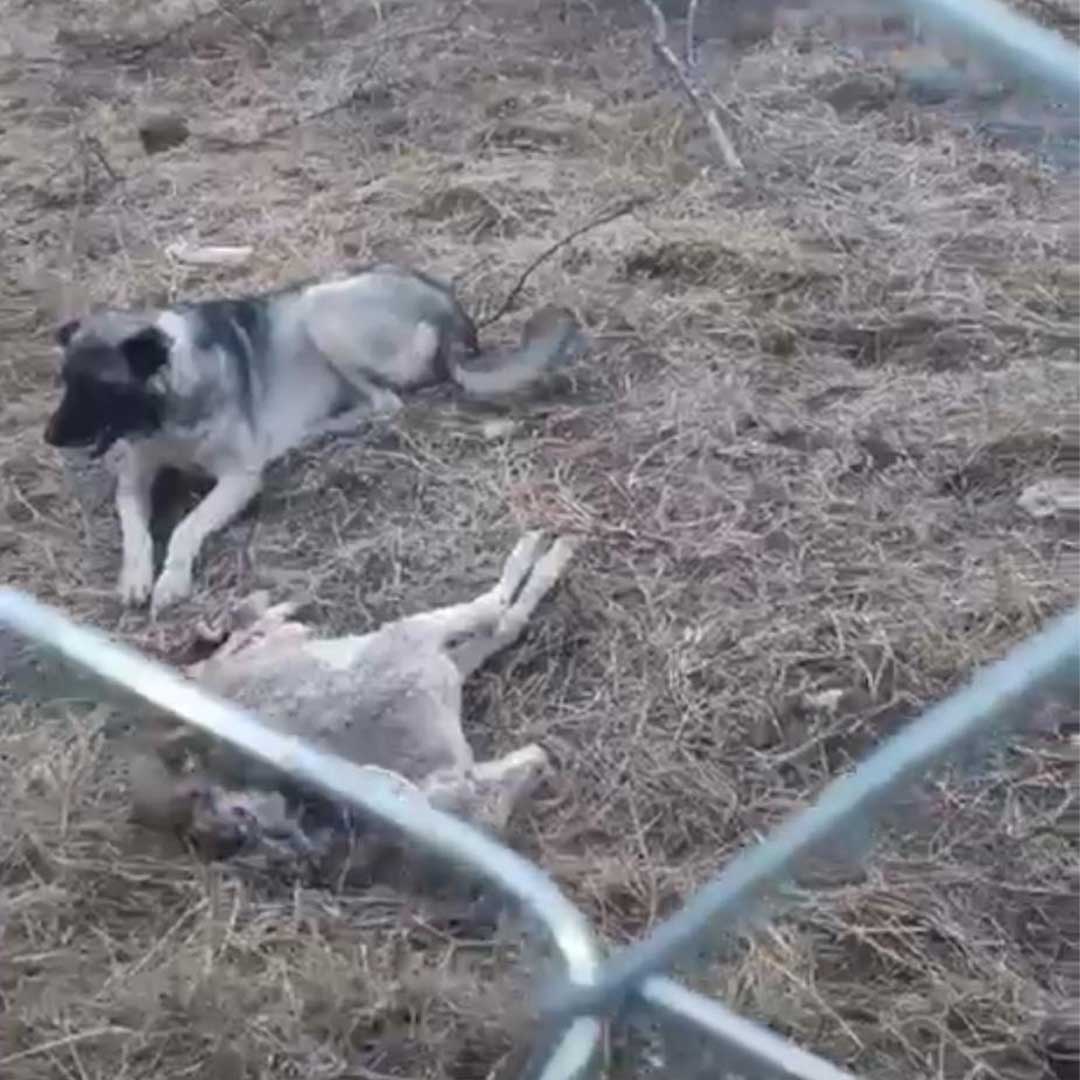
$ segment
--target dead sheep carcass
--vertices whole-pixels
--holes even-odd
[[[533,743],[495,760],[477,763],[462,726],[462,690],[465,680],[494,655],[518,640],[538,605],[562,576],[576,545],[566,537],[549,544],[540,531],[522,536],[505,562],[499,583],[473,600],[402,618],[367,634],[318,639],[306,625],[292,619],[294,605],[269,606],[265,595],[255,595],[233,613],[211,656],[185,668],[184,673],[218,695],[246,707],[279,732],[303,738],[358,765],[389,774],[401,789],[421,793],[430,803],[497,834],[504,832],[513,811],[533,792],[550,767],[545,751]],[[322,877],[328,866],[353,868],[370,861],[385,842],[368,836],[352,814],[259,762],[173,721],[135,725],[131,775],[133,818],[143,824],[178,832],[207,858],[222,859],[258,851],[293,865],[304,865]]]

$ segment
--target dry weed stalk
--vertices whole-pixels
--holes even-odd
[[[700,85],[692,70],[694,65],[694,20],[697,8],[697,0],[692,0],[688,9],[686,35],[687,45],[686,63],[681,62],[668,43],[668,33],[666,21],[662,12],[654,0],[641,0],[653,19],[652,48],[661,62],[674,76],[705,123],[722,161],[732,172],[741,173],[745,168],[717,114],[715,95]]]
[[[548,259],[574,240],[599,227],[614,221],[651,201],[650,197],[641,196],[624,201],[614,208],[599,215],[567,234],[545,249],[526,266],[493,314],[486,316],[477,323],[478,328],[483,328],[497,321],[510,310],[515,300],[534,271]]]
[[[253,133],[340,97],[337,72],[362,70],[377,36],[448,17],[430,0],[387,12],[385,28],[346,0],[323,4],[355,22],[333,40],[306,5],[278,0],[271,63],[227,20],[134,58],[121,0],[93,11],[114,67],[72,45],[62,67],[19,71],[28,101],[5,112],[7,271],[0,302],[7,347],[0,359],[0,559],[5,579],[170,661],[190,629],[121,615],[97,576],[116,570],[115,545],[102,568],[84,557],[77,510],[39,436],[54,391],[38,274],[86,285],[90,302],[264,288],[368,254],[404,254],[450,278],[482,266],[465,291],[470,310],[492,310],[536,253],[641,188],[657,194],[653,207],[586,234],[535,269],[524,290],[580,308],[599,345],[574,390],[494,436],[464,410],[420,409],[399,426],[309,450],[284,463],[258,512],[207,553],[203,615],[257,587],[304,597],[319,632],[339,633],[450,600],[488,574],[479,554],[536,525],[594,534],[565,598],[517,649],[466,689],[468,722],[486,754],[541,740],[562,771],[515,836],[616,944],[640,935],[736,853],[976,666],[995,658],[1077,594],[1077,522],[1064,512],[1035,519],[1017,501],[1032,484],[1077,476],[1077,249],[1075,181],[884,92],[845,106],[834,90],[882,80],[825,40],[773,41],[732,58],[740,153],[758,180],[752,193],[721,165],[705,180],[686,168],[685,128],[658,97],[641,18],[621,32],[580,3],[557,26],[521,5],[471,0],[467,29],[384,49],[385,97],[366,106],[364,123],[318,124],[253,149],[219,150],[195,139],[148,162],[126,124],[151,84],[207,132],[223,115]],[[0,990],[5,1006],[0,1072],[14,1080],[120,1075],[489,1076],[507,1050],[507,989],[491,975],[507,954],[451,938],[385,895],[272,890],[259,878],[207,875],[126,825],[125,784],[89,721],[72,709],[0,705]],[[926,778],[871,861],[816,869],[769,936],[733,941],[730,958],[696,974],[697,986],[863,1077],[1033,1080],[1075,1073],[1075,992],[1063,977],[1077,950],[1075,710],[970,769]],[[163,240],[252,244],[246,267],[191,269],[161,258]],[[122,185],[87,157],[98,182],[83,194],[63,119],[100,137]],[[528,129],[528,138],[489,140],[494,114]],[[71,7],[43,0],[31,12],[43,24],[69,19]],[[615,1075],[640,1077],[641,1054]]]

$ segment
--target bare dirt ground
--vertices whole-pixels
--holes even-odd
[[[0,548],[4,579],[158,655],[171,656],[197,615],[259,585],[298,599],[326,629],[359,629],[484,587],[523,526],[584,532],[591,540],[523,644],[476,681],[467,715],[482,753],[542,741],[561,774],[518,824],[514,841],[552,873],[612,944],[635,938],[881,739],[1069,604],[1077,590],[1077,521],[1027,516],[1016,499],[1031,482],[1077,475],[1078,222],[1075,182],[903,99],[895,65],[858,59],[812,27],[746,35],[726,52],[722,88],[746,176],[712,164],[702,126],[658,75],[636,12],[532,0],[354,4],[272,0],[193,9],[80,0],[4,0],[0,299]],[[0,1072],[5,1077],[485,1077],[507,1069],[514,1025],[492,946],[451,940],[398,897],[276,891],[169,851],[127,822],[122,766],[99,735],[99,712],[8,702],[0,713]],[[118,558],[110,510],[79,499],[40,431],[54,394],[53,327],[86,305],[247,291],[379,256],[407,260],[455,282],[472,310],[491,313],[527,264],[566,233],[635,196],[651,201],[565,246],[532,273],[512,313],[483,333],[504,340],[541,301],[572,305],[596,339],[592,355],[568,384],[502,417],[446,402],[418,402],[395,424],[292,456],[276,468],[258,506],[207,548],[194,601],[158,627],[112,598]],[[1078,949],[1076,745],[1068,725],[1032,732],[924,783],[861,866],[808,878],[783,916],[694,979],[741,1011],[870,1079],[1077,1076],[1043,1022],[1072,1008]],[[254,245],[254,261],[240,270],[183,267],[164,252],[176,240]],[[152,158],[139,145],[137,123],[155,108],[184,114],[191,138]]]

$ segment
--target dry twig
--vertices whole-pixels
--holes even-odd
[[[833,80],[851,76],[850,60],[817,40],[798,65],[783,42],[757,50],[753,77],[784,96],[781,110],[736,87],[722,102],[747,101],[741,118],[710,98],[704,24],[688,62],[682,25],[669,38],[738,147],[759,113],[780,168],[759,177],[752,205],[668,169],[666,134],[651,109],[608,109],[604,137],[463,153],[488,128],[498,80],[537,63],[535,27],[497,5],[474,5],[451,32],[387,45],[388,34],[450,18],[454,0],[340,30],[353,75],[290,117],[341,96],[380,52],[366,90],[391,77],[422,92],[409,118],[416,154],[387,139],[363,147],[360,199],[356,141],[314,129],[309,147],[216,155],[194,151],[142,160],[102,140],[118,184],[76,136],[88,121],[76,107],[70,137],[58,138],[55,110],[28,105],[6,110],[3,326],[0,561],[4,579],[136,646],[179,663],[189,626],[256,584],[301,600],[322,628],[340,630],[343,611],[371,626],[472,589],[482,552],[498,550],[511,526],[579,527],[597,538],[510,667],[490,670],[469,695],[470,727],[498,752],[517,731],[553,749],[562,774],[519,826],[521,839],[611,943],[629,942],[894,729],[1077,596],[1076,514],[1034,516],[1016,501],[1040,481],[1069,479],[1078,456],[1074,178],[944,124],[924,143],[885,111],[853,124],[822,103]],[[519,1075],[499,1062],[518,1041],[506,1003],[528,1000],[513,938],[494,950],[416,927],[455,909],[382,890],[295,889],[246,867],[214,878],[170,842],[123,820],[125,759],[56,680],[30,671],[0,704],[0,894],[4,982],[27,987],[7,995],[0,1073],[15,1080],[117,1074],[147,1052],[160,1075],[244,1073],[271,1059],[302,1073],[317,1060],[401,1075]],[[254,291],[339,262],[346,234],[366,256],[413,258],[460,282],[476,266],[499,284],[477,315],[492,313],[535,255],[639,192],[655,194],[649,207],[540,259],[562,296],[583,296],[604,344],[574,375],[578,398],[542,404],[514,439],[495,420],[418,407],[394,432],[313,446],[285,462],[259,510],[207,553],[206,589],[177,624],[154,629],[94,583],[119,550],[108,468],[63,455],[78,497],[70,501],[40,426],[55,402],[45,311],[228,285],[225,274],[179,271],[161,250],[189,219],[205,223],[195,242],[235,239],[258,253],[234,282]],[[721,998],[750,994],[759,1020],[858,1074],[968,1080],[979,1067],[1002,1076],[1074,1075],[1076,992],[1057,972],[1076,927],[1075,703],[1033,715],[1032,730],[976,766],[927,777],[891,818],[871,863],[860,873],[846,848],[824,851],[795,882],[811,900],[775,934],[746,937],[725,962],[696,972],[696,986]],[[327,28],[293,0],[257,15],[253,4],[224,0],[274,38],[274,64],[244,72],[252,45],[218,15],[135,67],[159,101],[189,100],[185,36],[216,71],[237,62],[229,119],[260,132],[267,100],[289,101],[296,66],[326,52]],[[561,68],[551,118],[574,125],[622,64],[634,100],[667,79],[596,15],[574,20],[597,65]],[[103,94],[103,106],[128,115],[128,81],[100,83],[100,55],[127,67],[121,14],[97,4],[90,30],[63,48],[64,94]],[[474,229],[468,194],[430,219],[411,216],[433,180],[488,195],[517,229]],[[44,30],[69,19],[71,6],[51,0],[7,12]],[[638,51],[652,31],[639,7]],[[110,1016],[130,1030],[96,1036]],[[636,1047],[612,1043],[631,1071]],[[824,999],[863,1045],[821,1010]],[[13,672],[30,669],[14,642]]]
[[[100,140],[91,135],[84,135],[81,140],[81,146],[84,152],[90,155],[97,161],[109,178],[111,182],[116,183],[122,181],[123,177],[113,168],[108,159]]]
[[[695,24],[699,0],[689,0],[687,11],[685,33],[686,37],[685,54],[686,67],[691,72],[696,71],[697,59],[695,35]]]
[[[478,323],[478,327],[482,328],[493,323],[502,317],[508,311],[529,277],[544,261],[575,239],[594,229],[626,215],[638,207],[652,201],[652,196],[640,196],[621,203],[613,209],[579,227],[561,238],[529,263],[495,312]]]
[[[707,99],[712,96],[698,84],[688,67],[692,62],[693,17],[696,13],[696,3],[692,3],[688,13],[687,38],[688,50],[687,63],[681,62],[667,42],[667,25],[663,13],[653,0],[641,0],[653,19],[652,47],[658,58],[674,75],[688,97],[703,119],[725,165],[734,172],[743,172],[744,168],[731,140],[719,120],[716,110]]]

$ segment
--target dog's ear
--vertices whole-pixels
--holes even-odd
[[[169,361],[169,342],[164,333],[156,327],[152,326],[144,329],[121,342],[120,348],[132,375],[138,379],[145,381]]]
[[[80,319],[73,319],[62,324],[55,332],[54,337],[57,344],[62,348],[66,348],[70,341],[81,325]]]

